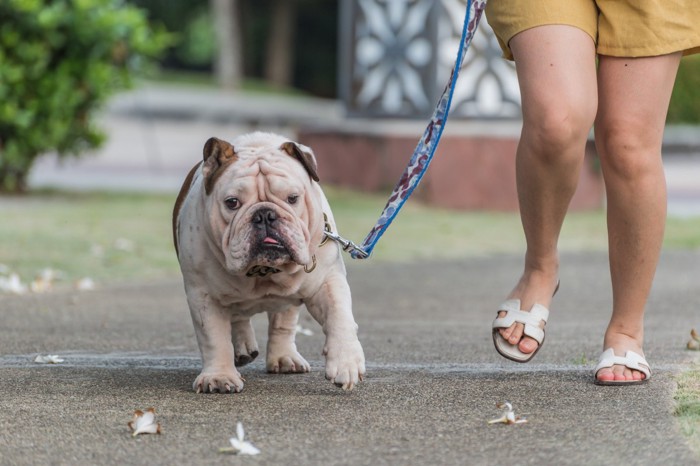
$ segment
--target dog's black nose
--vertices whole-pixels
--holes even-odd
[[[271,209],[261,209],[254,213],[252,218],[252,222],[256,224],[263,224],[270,225],[278,219],[277,215],[275,211]]]

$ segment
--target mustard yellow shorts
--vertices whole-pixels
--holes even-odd
[[[589,34],[596,43],[597,54],[620,57],[641,57],[662,55],[682,51],[686,55],[700,52],[700,0],[491,0],[487,3],[486,14],[488,22],[494,30],[505,57],[512,60],[513,56],[508,44],[516,34],[534,27],[553,24],[574,26]]]

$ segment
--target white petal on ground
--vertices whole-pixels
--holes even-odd
[[[10,273],[7,277],[0,276],[0,292],[6,292],[16,294],[22,294],[26,293],[28,289],[27,286],[22,283],[18,274],[14,273]]]
[[[488,424],[494,424],[501,423],[509,425],[527,423],[527,420],[516,415],[512,407],[511,403],[507,402],[502,403],[498,403],[497,408],[505,410],[503,415],[499,418],[488,421]]]
[[[149,408],[144,412],[138,409],[134,413],[134,419],[127,424],[132,431],[132,436],[134,437],[140,434],[160,434],[161,429],[160,424],[155,422],[155,408]]]
[[[237,429],[237,437],[231,437],[229,440],[231,444],[231,448],[222,448],[218,451],[222,452],[230,452],[234,453],[238,455],[257,455],[261,453],[261,451],[249,442],[244,440],[244,435],[245,435],[242,423],[238,421],[236,431]]]
[[[76,281],[74,285],[74,288],[79,291],[85,291],[94,290],[95,288],[95,281],[88,277],[84,277]]]
[[[57,355],[37,355],[35,359],[34,360],[35,363],[46,364],[59,364],[65,361],[64,360],[64,359]]]

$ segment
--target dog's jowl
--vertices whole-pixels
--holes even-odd
[[[268,373],[308,372],[311,366],[296,350],[295,337],[300,308],[304,305],[323,329],[326,337],[323,353],[326,359],[325,377],[344,389],[350,389],[361,380],[365,372],[364,354],[357,337],[357,326],[352,315],[350,290],[340,249],[334,242],[323,242],[326,225],[336,231],[332,213],[318,181],[316,161],[311,149],[274,134],[258,132],[237,137],[231,143],[211,137],[204,146],[203,159],[189,173],[178,196],[173,213],[173,233],[188,302],[202,359],[203,369],[192,385],[197,392],[240,392],[245,384],[236,367],[249,363],[258,356],[258,346],[250,320],[254,314],[266,312],[269,320],[266,362]]]

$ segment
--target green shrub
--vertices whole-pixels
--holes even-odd
[[[142,11],[119,0],[1,0],[0,5],[0,191],[23,191],[30,168],[37,156],[55,150],[60,156],[75,155],[86,149],[97,147],[104,137],[92,122],[93,114],[114,91],[127,87],[134,70],[141,68],[166,47],[170,39],[165,32],[151,30]]]
[[[684,57],[681,61],[669,109],[668,118],[668,123],[689,123],[700,124],[700,54]]]

